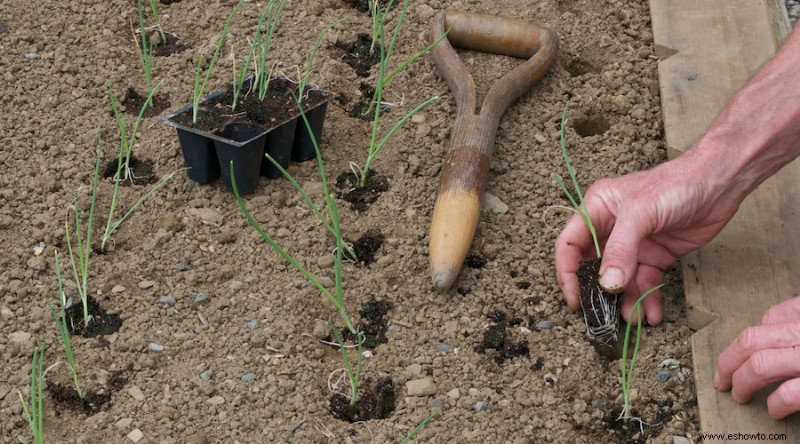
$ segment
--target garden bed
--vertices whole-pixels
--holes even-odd
[[[492,203],[484,209],[469,259],[453,289],[443,295],[434,291],[428,271],[427,240],[439,171],[455,115],[455,101],[427,55],[399,74],[386,91],[386,121],[393,123],[427,97],[440,96],[394,136],[372,167],[389,185],[371,204],[355,207],[340,199],[343,236],[352,241],[366,235],[382,239],[371,263],[344,264],[344,292],[348,310],[355,315],[370,300],[389,301],[386,338],[363,362],[364,377],[376,382],[391,379],[396,393],[394,410],[385,418],[352,424],[331,414],[329,376],[342,366],[339,350],[318,341],[329,335],[325,322],[338,320],[332,306],[259,238],[221,182],[199,185],[180,172],[114,233],[113,250],[92,256],[89,288],[101,308],[123,320],[117,333],[91,338],[75,336],[72,342],[80,379],[87,390],[112,395],[98,411],[78,412],[45,397],[46,441],[119,442],[399,442],[436,407],[442,412],[416,435],[416,442],[644,442],[648,437],[671,443],[671,436],[697,437],[698,422],[689,338],[680,279],[672,271],[665,290],[666,322],[645,331],[633,383],[632,408],[645,424],[616,422],[621,403],[618,361],[600,355],[587,340],[582,317],[564,305],[553,271],[553,243],[568,213],[556,207],[567,204],[550,173],[564,169],[558,142],[561,110],[571,100],[566,141],[582,184],[649,167],[666,159],[648,2],[452,2],[412,1],[396,50],[400,61],[422,49],[434,13],[445,7],[530,20],[554,30],[562,40],[559,55],[545,77],[505,113],[498,132],[488,188]],[[46,367],[64,357],[46,301],[58,298],[53,253],[66,257],[64,225],[75,188],[82,209],[87,210],[98,134],[104,136],[104,162],[117,157],[116,127],[106,88],[144,90],[130,27],[138,19],[132,2],[39,2],[38,8],[59,14],[32,14],[21,0],[0,3],[0,76],[0,135],[7,145],[0,153],[0,301],[0,358],[5,363],[0,385],[0,436],[30,436],[16,392],[28,393],[33,348],[47,339]],[[319,31],[340,17],[348,20],[328,33],[316,56],[311,81],[336,94],[329,104],[321,148],[331,180],[365,162],[371,123],[349,115],[363,96],[361,82],[370,82],[345,63],[343,49],[371,30],[372,20],[345,0],[297,0],[288,2],[272,45],[279,75],[295,76]],[[235,2],[184,0],[160,7],[162,24],[189,48],[154,60],[154,78],[165,80],[158,93],[174,105],[191,101],[197,52],[211,50]],[[332,273],[332,238],[286,180],[263,180],[246,201],[249,210],[277,241],[317,275]],[[166,112],[144,119],[134,151],[160,178],[184,167],[174,129],[157,122]],[[260,11],[255,2],[247,2],[233,22],[210,89],[231,83],[230,45],[241,58]],[[461,53],[484,96],[490,84],[520,61],[465,51]],[[319,205],[324,199],[314,161],[292,164],[289,171]],[[145,188],[137,184],[120,190],[122,210],[133,204]],[[112,186],[107,180],[100,185],[98,205],[106,211]],[[64,365],[47,374],[57,383],[70,384]],[[69,270],[66,293],[74,294],[75,283]],[[661,369],[667,358],[678,362]],[[333,186],[338,196],[349,190]]]

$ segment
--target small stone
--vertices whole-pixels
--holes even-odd
[[[604,402],[601,400],[592,400],[591,402],[591,406],[596,409],[599,409],[603,407],[604,406]]]
[[[140,289],[147,289],[152,288],[155,284],[155,282],[150,280],[144,280],[142,281],[141,281],[137,284]]]
[[[554,326],[554,322],[549,320],[544,320],[542,321],[541,321],[536,324],[536,328],[540,330],[551,330]]]
[[[483,208],[498,214],[503,214],[508,213],[509,209],[508,205],[503,202],[496,196],[489,192],[485,192],[484,195],[482,205],[483,203]]]
[[[335,281],[327,276],[324,276],[318,279],[318,280],[321,285],[326,288],[333,288],[335,285]]]
[[[207,399],[206,402],[211,405],[220,405],[225,403],[225,399],[221,396],[214,396],[214,397]]]
[[[42,57],[37,53],[34,52],[24,53],[24,57],[29,60],[38,60]]]
[[[259,326],[260,325],[258,320],[251,320],[246,323],[247,328],[253,330],[258,328]]]
[[[455,388],[447,392],[447,396],[451,399],[455,400],[459,399],[460,395],[460,392],[458,388]]]
[[[164,348],[164,346],[159,344],[154,343],[150,343],[148,346],[149,351],[156,353],[158,353],[163,352]]]
[[[672,436],[672,444],[691,444],[691,440],[685,437],[681,436]]]
[[[187,297],[195,303],[199,305],[203,305],[208,304],[209,300],[208,296],[203,293],[197,292],[188,292]]]
[[[209,380],[213,378],[214,372],[212,369],[207,369],[200,373],[200,378],[204,380]]]
[[[118,294],[123,292],[127,289],[123,286],[118,284],[113,287],[111,291],[114,294]]]
[[[312,336],[317,339],[323,340],[323,339],[327,338],[330,332],[330,329],[327,322],[322,320],[318,319],[315,322],[314,327],[312,332]]]
[[[116,427],[121,430],[123,430],[129,428],[133,421],[133,419],[131,418],[122,418],[115,423],[115,427]]]
[[[437,352],[446,354],[453,353],[454,351],[453,347],[450,346],[446,344],[437,344],[436,347]]]
[[[224,230],[216,236],[215,241],[221,244],[225,244],[234,243],[237,239],[237,234],[235,231],[228,229],[229,230]]]
[[[141,389],[137,386],[132,386],[128,389],[128,393],[137,401],[144,401],[146,398],[144,394]]]
[[[28,267],[34,270],[40,271],[44,271],[47,269],[48,265],[47,259],[43,256],[35,256],[30,258],[27,262]]]
[[[244,285],[242,281],[236,280],[231,280],[228,284],[228,288],[233,291],[236,291],[240,289]]]
[[[415,363],[406,367],[406,371],[411,375],[416,377],[422,375],[422,367],[419,363]]]
[[[437,388],[435,384],[431,378],[427,377],[426,378],[411,380],[406,382],[406,386],[408,393],[408,397],[429,396],[436,394]]]
[[[281,238],[286,238],[290,236],[291,232],[287,229],[283,227],[282,227],[278,229],[276,233],[276,237]]]
[[[190,268],[188,264],[184,263],[178,263],[176,266],[176,270],[179,272],[183,272],[187,271]]]
[[[139,442],[144,438],[144,434],[141,430],[137,428],[128,433],[127,438],[133,442],[135,444]]]
[[[255,380],[256,380],[256,375],[253,373],[248,373],[244,375],[241,377],[242,382],[251,382]]]
[[[160,305],[173,306],[177,303],[174,297],[170,296],[166,295],[168,296],[162,296],[158,298],[155,302],[156,305]]]
[[[527,334],[526,335],[531,333],[531,330],[525,327],[521,326],[519,328],[520,333],[525,334]]]
[[[7,334],[8,340],[13,343],[22,343],[30,341],[31,337],[30,333],[22,331],[18,331]]]
[[[484,410],[488,407],[488,403],[481,401],[477,401],[473,408],[476,413],[480,412]]]
[[[335,263],[335,259],[333,255],[326,255],[319,257],[317,260],[317,265],[321,268],[328,268],[333,267],[334,263]]]
[[[209,209],[205,208],[190,208],[186,210],[189,215],[200,219],[200,222],[207,225],[216,226],[220,226],[224,223],[224,218],[222,214],[214,210]]]
[[[680,361],[677,360],[672,358],[670,358],[662,361],[659,365],[660,368],[665,369],[678,369],[680,366]]]
[[[655,377],[659,382],[665,382],[669,380],[671,376],[671,372],[665,370],[657,373]]]
[[[473,397],[478,396],[480,395],[480,391],[476,388],[471,388],[468,390],[468,394]]]

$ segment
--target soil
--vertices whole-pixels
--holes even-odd
[[[130,171],[129,180],[125,180],[119,183],[124,186],[135,185],[147,185],[155,183],[157,179],[154,175],[154,166],[151,161],[147,159],[141,160],[134,155],[131,155],[128,166]],[[103,168],[102,173],[103,178],[112,180],[116,176],[119,165],[119,157],[108,160]]]
[[[149,93],[141,94],[134,89],[129,87],[121,99],[120,103],[122,110],[134,116],[138,116],[147,99]],[[145,110],[144,117],[151,117],[159,116],[163,111],[168,109],[171,105],[167,95],[156,93],[153,98],[153,104]]]
[[[618,334],[622,300],[620,295],[609,294],[600,287],[599,280],[600,258],[582,260],[577,271],[577,275],[580,286],[580,303],[587,329],[588,338],[592,341],[607,345],[611,345],[619,340]]]
[[[339,206],[342,227],[347,237],[378,231],[385,237],[371,264],[344,263],[344,299],[355,324],[365,320],[359,309],[372,299],[392,303],[383,317],[386,342],[377,345],[362,359],[362,381],[392,380],[395,407],[384,418],[352,423],[332,413],[329,375],[342,373],[340,351],[317,341],[327,334],[326,320],[338,318],[334,307],[252,229],[221,181],[201,186],[186,177],[174,128],[158,123],[170,110],[145,118],[133,149],[137,158],[151,162],[157,177],[180,171],[113,234],[114,250],[90,256],[89,289],[106,313],[122,319],[118,332],[99,337],[71,337],[81,385],[86,391],[111,392],[111,399],[93,413],[75,412],[45,395],[45,441],[94,443],[343,442],[399,442],[435,408],[442,412],[415,435],[414,442],[602,443],[641,440],[640,429],[614,420],[622,402],[617,361],[600,355],[587,340],[583,318],[565,306],[553,270],[553,242],[570,213],[556,208],[568,204],[551,177],[554,171],[566,176],[559,146],[560,115],[568,96],[571,100],[566,139],[581,185],[653,166],[666,159],[656,64],[647,1],[412,1],[396,47],[396,64],[426,47],[425,34],[436,11],[450,8],[523,19],[553,28],[561,38],[561,52],[545,77],[506,112],[498,129],[487,192],[505,205],[485,206],[469,255],[482,259],[481,267],[464,266],[453,291],[436,293],[428,271],[428,231],[442,162],[457,111],[453,96],[428,55],[394,78],[385,92],[398,109],[384,116],[381,135],[417,104],[434,95],[440,98],[409,120],[387,144],[372,166],[388,185],[367,207]],[[45,301],[58,302],[53,253],[67,259],[64,224],[75,191],[81,211],[88,207],[98,134],[111,141],[118,128],[109,110],[107,88],[145,90],[129,28],[138,18],[131,1],[90,2],[41,0],[36,9],[59,14],[33,14],[23,0],[1,1],[0,135],[7,145],[0,153],[0,319],[0,443],[32,442],[17,392],[27,398],[33,348],[47,341],[46,368],[65,356]],[[677,270],[670,270],[664,292],[665,322],[645,329],[633,385],[632,406],[647,424],[661,424],[648,435],[649,442],[670,442],[673,435],[696,439],[699,427],[685,304]],[[358,97],[361,81],[374,85],[375,65],[364,79],[345,63],[337,46],[371,30],[372,20],[342,0],[299,0],[288,2],[271,50],[276,72],[291,78],[302,67],[319,31],[340,17],[349,18],[328,34],[316,55],[311,82],[340,96]],[[333,273],[329,252],[335,241],[287,180],[263,180],[244,203],[272,237],[317,277]],[[175,109],[191,101],[197,57],[214,47],[234,2],[183,1],[160,5],[161,24],[191,49],[154,59],[154,73]],[[365,160],[372,124],[349,116],[350,104],[331,101],[320,146],[331,182]],[[260,11],[259,2],[244,2],[235,19],[208,91],[230,84],[233,53],[242,58]],[[521,62],[505,57],[460,50],[482,97],[496,80]],[[506,341],[527,346],[528,352],[501,360],[475,349],[484,342],[484,331],[502,324]],[[315,161],[291,164],[289,170],[324,213],[322,183]],[[112,183],[101,181],[93,242],[99,240],[111,199]],[[69,387],[68,369],[63,364],[48,371],[46,379]],[[134,186],[120,188],[120,201],[133,204],[146,188]],[[663,383],[655,378],[667,357],[681,362]],[[64,269],[66,295],[77,297],[70,267]],[[118,145],[104,142],[103,162],[117,158]],[[120,387],[107,390],[110,375],[125,371]],[[427,384],[424,394],[409,395],[407,382]],[[489,314],[498,311],[508,314],[503,322]]]

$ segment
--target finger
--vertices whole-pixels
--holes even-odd
[[[800,295],[779,304],[773,306],[766,312],[762,318],[762,324],[776,324],[795,321],[800,319]]]
[[[778,387],[767,399],[768,411],[771,417],[777,421],[795,412],[800,411],[800,378],[796,378],[785,382]]]
[[[757,351],[740,367],[733,373],[731,395],[736,402],[741,403],[749,402],[755,392],[775,381],[795,376],[800,376],[800,349],[790,348],[770,349]]]
[[[786,323],[782,324],[747,327],[719,356],[717,362],[717,367],[714,377],[714,386],[719,390],[726,391],[731,389],[733,374],[756,352],[769,349],[788,349],[796,345],[800,346],[800,323]]]
[[[580,290],[576,273],[580,262],[585,256],[587,250],[591,248],[591,236],[577,212],[569,220],[557,239],[555,247],[555,261],[557,280],[570,308],[577,311],[579,305]]]
[[[663,305],[661,301],[661,294],[660,290],[656,290],[646,296],[641,304],[643,307],[646,319],[649,325],[654,326],[659,325],[663,320]],[[658,268],[647,265],[639,265],[636,277],[637,287],[644,293],[660,285],[663,281],[663,272]]]
[[[613,293],[622,291],[635,278],[638,264],[638,252],[643,238],[652,231],[646,221],[644,215],[637,214],[635,211],[631,211],[620,215],[606,242],[600,272],[600,284],[605,290]]]

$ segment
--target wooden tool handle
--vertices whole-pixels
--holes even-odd
[[[432,277],[435,288],[440,291],[448,289],[455,281],[469,250],[479,219],[482,198],[488,179],[489,165],[498,124],[507,107],[543,76],[554,59],[558,48],[558,38],[553,32],[530,23],[478,14],[448,11],[441,11],[433,20],[430,40],[434,41],[447,34],[432,50],[434,61],[453,92],[458,106],[456,120],[441,174],[429,237],[429,253]],[[490,89],[478,114],[476,114],[477,94],[473,78],[455,51],[453,45],[476,50],[529,59],[521,65],[498,80]]]

